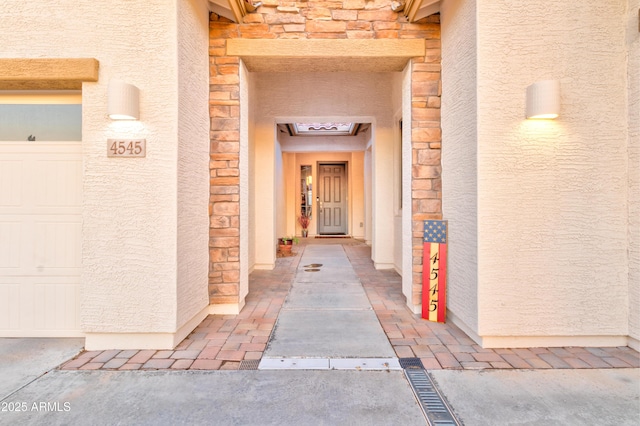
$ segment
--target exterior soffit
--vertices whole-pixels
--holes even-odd
[[[425,56],[426,44],[424,39],[249,39],[228,39],[227,44],[227,55],[241,57],[250,72],[389,72],[402,71],[410,58]]]
[[[242,23],[244,17],[248,12],[246,8],[246,4],[244,0],[209,0],[209,7],[210,11],[238,23]],[[402,13],[407,17],[410,22],[414,22],[425,17],[439,12],[441,0],[404,0],[405,5]]]
[[[244,0],[209,0],[209,9],[210,11],[233,21],[237,23],[242,23],[244,17],[247,13]]]
[[[440,10],[441,0],[406,0],[404,9],[402,13],[407,17],[410,22],[414,22],[428,16],[439,12]]]

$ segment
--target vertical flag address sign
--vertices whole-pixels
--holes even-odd
[[[445,322],[446,306],[446,274],[447,252],[447,221],[441,220],[424,220],[424,226],[423,249],[423,278],[422,301],[422,318],[437,322]]]

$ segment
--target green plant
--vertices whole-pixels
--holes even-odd
[[[299,239],[295,236],[287,236],[279,238],[279,241],[283,244],[290,244],[287,242],[291,241],[293,244],[297,244],[299,243]]]

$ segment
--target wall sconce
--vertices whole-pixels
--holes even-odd
[[[108,116],[113,120],[139,120],[139,89],[135,86],[116,79],[112,79],[109,84],[108,91]]]
[[[526,96],[526,119],[554,119],[558,117],[560,109],[560,82],[557,80],[541,80],[527,87]]]

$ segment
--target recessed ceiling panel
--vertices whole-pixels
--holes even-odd
[[[357,129],[358,124],[350,122],[316,122],[312,123],[293,123],[292,127],[294,135],[333,135],[350,136],[355,134]]]

